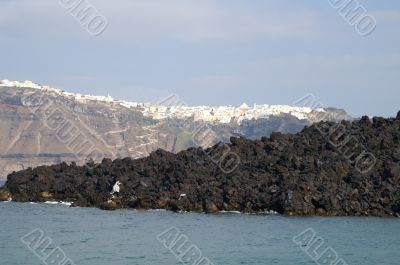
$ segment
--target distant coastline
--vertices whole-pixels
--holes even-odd
[[[228,106],[186,106],[177,95],[172,95],[155,104],[143,103],[130,103],[122,100],[115,100],[108,96],[94,96],[68,92],[29,81],[24,82],[0,80],[0,125],[3,129],[0,147],[3,151],[0,155],[0,179],[5,180],[8,174],[31,167],[75,162],[81,165],[90,158],[99,163],[103,157],[114,159],[120,157],[142,158],[159,148],[176,153],[193,146],[209,147],[219,142],[229,142],[230,136],[258,139],[275,131],[286,133],[297,133],[305,126],[323,120],[331,121],[354,120],[345,110],[333,108],[320,108],[308,97],[294,106],[272,105],[267,104],[250,106],[244,104],[238,107]]]

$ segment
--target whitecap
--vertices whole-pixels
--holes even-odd
[[[237,211],[228,211],[222,210],[224,211],[219,211],[219,213],[229,213],[236,214],[240,214],[243,212]]]
[[[51,205],[59,204],[59,202],[53,201],[47,201],[43,203],[48,204],[53,204]]]
[[[149,209],[146,211],[153,212],[164,212],[168,210],[164,209]]]
[[[273,215],[278,215],[279,213],[273,210],[271,210],[263,212],[264,214]]]

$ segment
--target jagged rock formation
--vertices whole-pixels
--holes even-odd
[[[252,139],[256,139],[276,131],[295,133],[315,121],[326,120],[334,121],[344,119],[352,119],[344,111],[333,109],[312,110],[308,108],[294,108],[286,106],[258,106],[251,108],[244,105],[240,107],[196,107],[174,106],[179,101],[165,102],[159,105],[132,103],[114,100],[110,97],[99,97],[68,93],[61,90],[35,84],[28,81],[24,83],[5,81],[0,81],[0,179],[4,179],[11,172],[33,167],[73,161],[83,165],[90,158],[99,163],[103,157],[114,159],[128,156],[134,158],[144,157],[159,148],[175,153],[190,147],[197,146],[208,147],[220,141],[228,141],[231,136],[242,136]]]
[[[128,208],[148,209],[153,208],[162,208],[175,211],[203,211],[207,212],[228,211],[257,212],[274,211],[279,213],[293,215],[347,215],[400,216],[400,111],[396,118],[385,119],[376,117],[371,120],[367,117],[353,122],[344,121],[339,124],[328,122],[321,122],[305,128],[300,133],[294,134],[273,133],[270,138],[264,137],[260,140],[249,140],[242,138],[232,138],[229,145],[219,144],[207,149],[193,148],[175,154],[162,150],[153,151],[148,157],[135,160],[129,158],[113,160],[105,159],[100,164],[90,163],[83,166],[63,164],[25,170],[9,175],[3,194],[8,190],[14,200],[23,202],[56,200],[71,201],[77,206],[93,206],[105,209]]]

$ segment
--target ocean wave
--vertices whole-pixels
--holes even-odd
[[[71,206],[72,204],[72,202],[56,201],[47,201],[43,203],[47,204],[56,205],[60,205]]]

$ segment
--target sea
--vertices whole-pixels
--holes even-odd
[[[276,215],[253,215],[237,213],[204,214],[198,213],[174,213],[160,210],[144,211],[128,210],[104,211],[93,208],[71,208],[64,204],[40,204],[5,202],[0,202],[0,265],[35,265],[43,264],[82,265],[154,265],[195,264],[201,265],[214,264],[227,264],[231,265],[248,264],[279,264],[286,265],[327,264],[400,265],[400,218],[334,217],[292,217]]]

